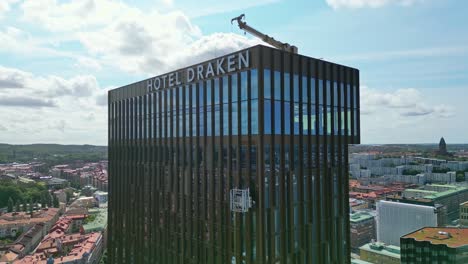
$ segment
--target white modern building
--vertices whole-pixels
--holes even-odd
[[[377,204],[377,241],[392,245],[400,246],[400,237],[406,234],[410,233],[423,227],[436,227],[438,224],[438,210],[434,207],[388,201],[379,201]]]

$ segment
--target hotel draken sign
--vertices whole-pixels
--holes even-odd
[[[199,81],[219,76],[224,74],[241,70],[250,67],[250,59],[249,50],[245,50],[240,52],[223,57],[191,67],[167,74],[148,79],[147,82],[147,92],[155,92],[162,89],[176,87],[183,84],[189,84],[193,82]]]

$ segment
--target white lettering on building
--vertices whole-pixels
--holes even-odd
[[[147,80],[147,92],[155,92],[161,89],[172,88],[184,84],[188,84],[197,81],[219,76],[220,75],[245,69],[250,67],[250,58],[249,49],[241,52],[217,59],[214,61],[187,68],[184,72],[179,71],[155,77]]]

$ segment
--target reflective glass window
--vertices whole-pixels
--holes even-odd
[[[215,104],[219,104],[221,99],[220,96],[220,92],[221,86],[220,88],[220,83],[219,79],[215,79],[214,82],[214,102]]]
[[[299,115],[299,103],[294,103],[294,119],[293,130],[294,128],[293,134],[295,135],[299,135],[299,122],[301,122],[301,117]]]
[[[264,97],[268,99],[271,99],[271,71],[268,69],[264,69]]]
[[[258,104],[258,100],[252,100],[251,103],[251,133],[254,134],[258,134],[258,122],[259,124],[258,115],[259,117],[258,109],[259,105]]]
[[[323,106],[319,106],[319,113],[318,117],[319,129],[319,135],[324,135],[324,108]]]
[[[206,110],[206,132],[205,132],[207,136],[211,136],[212,134],[212,114],[211,107],[207,107]],[[202,125],[201,127],[203,127]]]
[[[219,105],[216,105],[214,115],[215,113],[214,122],[215,122],[214,126],[215,132],[215,136],[220,136],[220,129],[221,131],[220,124],[221,126],[220,119],[220,115],[223,113],[219,111],[221,110],[220,109]]]
[[[303,103],[302,106],[302,116],[299,121],[302,121],[303,123],[303,133],[304,135],[308,135],[309,131],[309,117],[307,113],[308,113],[308,105],[305,103]]]
[[[348,83],[347,85],[347,89],[346,87],[347,95],[347,99],[346,97],[347,105],[348,108],[351,107],[351,87]]]
[[[276,100],[280,100],[281,98],[281,73],[279,71],[275,71],[274,74],[274,99]]]
[[[316,104],[312,104],[311,109],[310,119],[311,129],[311,135],[317,135],[316,126],[317,119],[316,110]]]
[[[258,97],[258,73],[256,69],[254,69],[250,71],[251,73],[251,99],[257,99]]]
[[[299,102],[299,76],[296,74],[294,74],[293,77],[293,94],[294,102]]]
[[[291,134],[291,114],[290,116],[291,110],[291,105],[289,102],[285,102],[284,105],[284,126],[286,136]]]
[[[248,119],[249,115],[248,110],[248,102],[246,101],[242,101],[241,104],[241,134],[243,135],[247,135],[248,133]]]
[[[205,125],[204,125],[206,121],[205,111],[205,107],[200,107],[199,110],[199,122],[200,136],[204,136],[206,132],[205,129]]]
[[[338,91],[338,85],[336,81],[334,82],[333,83],[333,106],[338,106],[338,96],[339,98]]]
[[[237,102],[235,102],[231,104],[232,112],[231,111],[232,119],[232,135],[237,135],[238,133],[238,107]]]
[[[303,76],[302,79],[302,84],[301,88],[302,96],[302,101],[303,103],[307,103],[308,101],[308,92],[307,94],[308,88],[308,81],[307,83],[308,78],[305,76]]]
[[[264,103],[264,131],[265,134],[270,134],[272,133],[271,118],[271,100],[265,100]]]
[[[319,101],[319,105],[323,105],[324,104],[324,100],[323,95],[324,95],[323,86],[323,82],[320,78],[318,81],[318,91]]]
[[[287,101],[292,101],[291,98],[290,80],[290,74],[288,73],[284,73],[284,84],[283,82],[284,88],[284,100]],[[290,124],[288,123],[287,123],[285,124]]]
[[[226,135],[228,134],[229,130],[229,111],[228,104],[223,104],[223,134]]]
[[[275,99],[274,104],[274,115],[275,119],[274,126],[274,130],[275,134],[281,134],[281,118],[280,118],[282,113],[281,109],[281,105],[280,101],[276,101]]]
[[[248,98],[248,83],[247,72],[245,71],[243,72],[241,72],[241,85],[240,89],[241,95],[241,100],[247,100]]]
[[[346,135],[345,130],[345,112],[344,108],[341,108],[341,112],[340,110],[341,116],[341,123],[340,127],[341,131],[341,135]]]
[[[358,98],[357,91],[357,87],[355,86],[353,86],[353,102],[354,108],[357,108],[357,96]]]
[[[237,97],[238,91],[237,80],[237,76],[235,73],[231,78],[231,97],[232,102],[237,102],[238,100],[238,95]]]
[[[310,94],[311,100],[310,98],[311,103],[316,104],[316,83],[315,78],[311,78],[310,81]]]
[[[223,96],[222,94],[223,99],[223,103],[228,103],[229,97],[229,89],[228,91],[229,87],[228,78],[229,77],[225,76],[222,78],[223,92]]]
[[[358,114],[357,109],[354,109],[354,131],[353,135],[356,136],[358,135],[358,128],[357,130],[358,126],[357,120]]]
[[[334,114],[333,112],[334,118],[334,134],[337,135],[338,135],[340,127],[339,120],[339,108],[335,106],[333,109],[334,109]]]
[[[351,121],[352,123],[351,119],[352,120],[351,116],[352,112],[352,109],[348,108],[348,112],[347,110],[348,116],[348,135],[352,135],[353,130],[352,132],[351,130]]]
[[[326,83],[326,96],[327,98],[326,103],[329,107],[331,105],[332,101],[332,91],[331,82],[327,80]]]
[[[212,81],[210,80],[208,80],[205,85],[205,90],[204,88],[206,95],[206,105],[211,105],[212,103]],[[200,102],[203,102],[203,99],[201,99],[202,101]],[[202,96],[201,98],[203,98]]]

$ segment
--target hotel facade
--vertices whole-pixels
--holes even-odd
[[[259,45],[189,67],[109,91],[109,238],[108,253],[110,263],[350,263],[348,184],[348,144],[358,144],[360,140],[359,95],[359,70]]]

